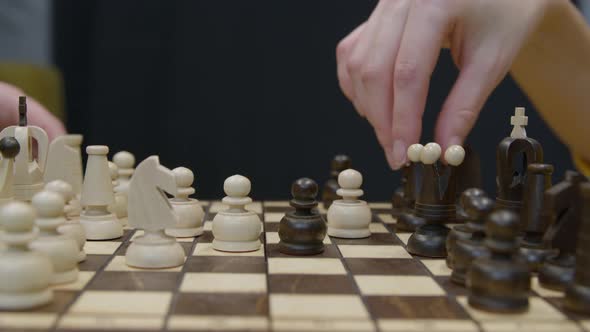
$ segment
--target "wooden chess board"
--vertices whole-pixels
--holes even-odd
[[[471,309],[466,302],[466,289],[451,284],[444,260],[415,258],[404,249],[409,233],[395,234],[392,229],[394,221],[389,214],[390,204],[373,202],[374,219],[371,225],[372,236],[366,239],[352,240],[326,238],[326,251],[318,256],[296,257],[280,254],[277,247],[279,219],[289,209],[287,201],[252,203],[248,209],[258,212],[264,220],[263,249],[255,252],[236,254],[218,252],[212,249],[211,221],[216,212],[223,208],[220,202],[204,203],[207,213],[204,235],[194,239],[179,239],[187,255],[187,262],[181,267],[164,270],[139,270],[126,266],[124,257],[127,246],[141,231],[126,230],[124,238],[114,241],[90,241],[86,243],[87,260],[80,264],[81,274],[76,283],[55,288],[55,298],[52,304],[28,312],[0,312],[0,330],[106,331],[157,330],[181,331],[185,330],[222,331],[460,331],[590,331],[590,317],[580,317],[561,310],[562,294],[542,289],[535,279],[528,313],[514,315],[495,315]]]

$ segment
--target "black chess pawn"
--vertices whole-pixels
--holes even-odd
[[[405,206],[405,196],[404,189],[408,181],[406,173],[407,165],[402,170],[401,186],[397,188],[392,196],[392,207],[391,214],[393,218],[398,218],[404,210]]]
[[[586,182],[579,185],[579,190],[581,201],[581,222],[578,237],[576,255],[576,262],[574,278],[573,282],[568,285],[565,292],[564,306],[569,310],[588,315],[590,314],[590,183]]]
[[[497,203],[499,208],[505,208],[510,209],[519,214],[522,205],[523,189],[525,184],[527,168],[530,163],[543,163],[543,149],[539,142],[531,138],[527,137],[525,127],[528,122],[528,117],[525,116],[525,109],[521,107],[517,107],[515,111],[515,115],[511,117],[511,124],[514,126],[510,136],[502,140],[497,147],[496,163],[497,177],[496,181],[497,185]]]
[[[453,248],[458,238],[467,239],[471,237],[471,233],[468,228],[466,224],[458,224],[452,228],[447,238],[446,242],[447,254],[446,263],[447,267],[452,268],[453,264]],[[460,196],[459,203],[457,207],[461,212],[457,211],[457,217],[461,214],[464,221],[469,221],[470,217],[466,211],[466,207],[470,202],[471,198],[476,197],[485,196],[485,192],[481,189],[477,188],[470,188],[463,191]]]
[[[421,185],[422,175],[422,168],[420,162],[420,156],[424,147],[420,144],[413,144],[408,148],[407,153],[409,161],[402,170],[402,179],[406,179],[403,182],[402,209],[398,215],[391,214],[397,219],[395,226],[397,232],[414,232],[416,228],[424,224],[425,220],[415,214],[415,203],[417,195]]]
[[[336,193],[339,188],[338,181],[337,181],[339,173],[344,170],[348,169],[352,167],[352,163],[350,157],[346,155],[341,154],[335,156],[332,161],[331,164],[330,178],[326,182],[324,185],[322,195],[322,201],[325,209],[328,209],[334,200],[341,199]]]
[[[467,222],[468,218],[469,218],[462,207],[462,194],[467,190],[474,188],[482,188],[481,169],[481,164],[479,156],[470,146],[466,145],[464,146],[465,152],[465,158],[461,165],[458,166],[457,173],[462,175],[457,180],[458,182],[456,186],[457,190],[457,215],[456,222]]]
[[[553,249],[558,251],[557,254],[547,257],[545,261],[539,270],[538,278],[542,287],[558,291],[564,291],[566,286],[572,282],[574,277],[575,260],[575,254],[577,243],[577,236],[579,228],[581,216],[580,217],[581,201],[579,195],[579,184],[589,181],[586,177],[575,171],[567,171],[565,175],[565,179],[545,191],[544,200],[544,206],[540,217],[546,219],[545,223],[550,225],[543,239],[550,244]]]
[[[495,204],[494,200],[484,196],[476,196],[468,200],[465,204],[465,209],[470,219],[466,225],[469,236],[468,238],[463,237],[459,238],[452,248],[452,252],[448,255],[453,257],[452,262],[452,268],[451,281],[461,285],[465,285],[468,271],[472,263],[475,259],[489,255],[489,251],[485,245],[485,224],[489,214],[493,211]]]
[[[534,163],[527,166],[527,176],[524,189],[523,204],[521,212],[521,228],[524,232],[524,236],[520,244],[519,254],[529,266],[532,271],[537,271],[542,264],[552,251],[542,238],[549,225],[546,218],[542,218],[542,213],[544,202],[544,192],[551,187],[551,178],[553,171],[553,166],[548,164],[542,164]]]
[[[490,252],[489,256],[476,259],[472,264],[467,275],[468,299],[469,305],[481,310],[504,313],[514,313],[527,311],[529,303],[528,299],[531,283],[530,273],[527,266],[515,258],[518,250],[519,216],[512,211],[504,209],[492,212],[487,220],[485,229],[486,235],[485,244]]]
[[[463,160],[465,152],[461,146],[455,145],[448,148],[444,156],[448,166],[444,166],[438,162],[441,152],[440,146],[435,143],[428,143],[421,152],[421,161],[424,165],[422,183],[415,205],[416,215],[424,219],[425,223],[417,228],[408,240],[407,248],[410,253],[421,256],[437,258],[443,258],[447,257],[446,244],[446,239],[450,230],[444,224],[453,222],[456,217],[456,207],[455,203],[456,197],[455,187],[457,178],[456,170]]]
[[[279,246],[279,250],[283,253],[291,255],[309,255],[318,254],[324,251],[324,246],[323,241],[326,235],[327,229],[326,223],[323,218],[316,210],[317,204],[316,197],[318,193],[318,185],[312,179],[306,178],[301,178],[293,183],[291,191],[293,198],[289,204],[296,209],[288,212],[287,212],[280,222],[278,234],[280,239]]]

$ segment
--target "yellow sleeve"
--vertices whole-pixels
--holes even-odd
[[[574,156],[573,159],[575,165],[579,172],[586,176],[586,177],[590,177],[590,162],[587,161],[582,159],[578,156]]]
[[[28,95],[35,99],[47,108],[51,112],[59,118],[64,119],[64,99],[63,83],[61,74],[56,68],[39,66],[22,63],[5,63],[0,63],[0,81],[14,85],[21,89]]]

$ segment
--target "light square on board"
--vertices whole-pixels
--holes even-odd
[[[264,221],[270,223],[274,223],[274,222],[278,223],[282,219],[285,214],[286,213],[276,212],[266,212],[268,213],[264,213]]]
[[[377,330],[374,324],[370,319],[299,319],[272,319],[272,331],[295,331],[304,332],[308,331],[313,332],[331,332],[335,331],[346,332],[369,332]]]
[[[267,232],[265,233],[266,239],[266,243],[269,244],[278,244],[280,240],[278,232]],[[332,242],[328,236],[326,236],[323,241],[324,244],[331,244]]]
[[[371,202],[373,203],[368,203],[370,208],[373,209],[385,210],[390,209],[392,208],[392,204],[389,202]]]
[[[238,274],[228,273],[185,273],[180,288],[181,292],[217,293],[265,293],[267,288],[266,274],[242,273]]]
[[[125,316],[112,314],[106,315],[84,314],[66,314],[59,320],[58,327],[61,329],[70,329],[75,331],[86,330],[96,330],[98,326],[101,331],[115,330],[117,331],[126,330],[139,331],[160,330],[164,324],[164,316]]]
[[[139,315],[151,316],[152,315],[166,315],[172,296],[172,292],[139,292],[117,291],[84,291],[72,306],[68,313],[77,314],[96,314]]]
[[[431,278],[426,276],[409,276],[397,275],[391,276],[369,275],[355,275],[354,278],[363,295],[372,296],[378,295],[379,296],[441,296],[445,294],[443,289]]]
[[[255,251],[245,252],[224,252],[213,249],[213,243],[203,243],[197,242],[197,243],[192,254],[194,256],[247,256],[264,257],[264,249],[261,244],[261,248]]]
[[[50,329],[57,319],[57,313],[44,313],[22,312],[0,312],[0,328],[5,329],[21,330],[22,329]]]
[[[234,330],[241,331],[267,331],[269,327],[268,317],[252,316],[224,315],[172,315],[168,321],[167,330],[174,330],[207,331],[214,331],[218,330],[225,331],[230,331]]]
[[[435,276],[450,276],[452,272],[452,270],[447,267],[445,259],[422,259],[421,261],[431,273]]]
[[[161,269],[144,269],[132,267],[126,264],[126,256],[115,256],[109,263],[105,268],[105,271],[127,271],[131,272],[135,271],[140,272],[144,272],[148,271],[157,273],[158,272],[180,272],[182,269],[182,265],[177,267]]]
[[[457,300],[474,319],[481,322],[490,321],[505,321],[503,322],[512,321],[565,321],[566,317],[560,312],[543,299],[538,297],[529,297],[529,308],[525,313],[511,314],[506,314],[500,315],[476,309],[469,305],[467,297],[460,296],[462,297],[457,297]]]
[[[379,319],[377,323],[381,331],[386,332],[409,332],[413,331],[420,332],[418,331],[441,332],[475,332],[480,331],[478,327],[473,321],[465,319]]]
[[[393,245],[337,245],[341,253],[344,258],[399,258],[412,259],[411,255],[401,246]]]
[[[130,240],[130,241],[134,241],[137,237],[145,235],[144,234],[144,230],[136,230],[134,234],[132,236]],[[179,242],[193,242],[194,238],[195,237],[184,237],[178,238],[177,236],[176,241]]]
[[[340,259],[334,258],[317,258],[305,257],[303,258],[279,257],[268,259],[268,274],[304,274],[327,275],[342,275],[347,273]]]
[[[394,224],[398,221],[394,218],[393,218],[391,214],[381,213],[383,214],[378,214],[378,216],[381,220],[383,223],[388,224]]]
[[[405,245],[407,245],[409,237],[413,234],[411,233],[396,233],[397,238]]]
[[[271,316],[275,318],[311,319],[315,318],[320,319],[366,319],[370,317],[360,297],[356,295],[325,295],[327,294],[318,295],[281,294],[271,294],[269,299]]]
[[[497,332],[530,331],[539,332],[582,332],[579,326],[570,321],[509,321],[501,321],[486,321],[481,323],[484,332]]]
[[[84,251],[89,255],[111,255],[115,253],[120,246],[121,246],[122,242],[100,241],[86,241],[84,248]]]
[[[212,220],[208,220],[206,221],[205,221],[203,225],[203,229],[204,231],[208,231],[211,232],[212,230]]]
[[[389,230],[381,223],[375,222],[371,222],[369,225],[370,232],[373,234],[380,233],[389,233]]]

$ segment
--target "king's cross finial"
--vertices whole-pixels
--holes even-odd
[[[513,129],[510,135],[513,138],[527,138],[525,127],[528,123],[528,118],[525,114],[525,107],[515,107],[515,114],[511,118],[511,125],[513,125]]]

